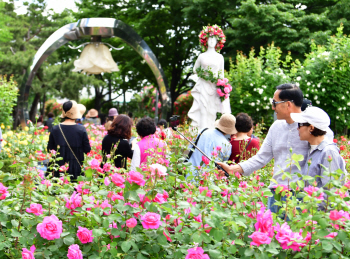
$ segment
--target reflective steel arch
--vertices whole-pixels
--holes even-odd
[[[39,49],[35,55],[32,62],[23,78],[22,83],[19,90],[19,94],[16,115],[16,121],[19,116],[21,125],[25,126],[29,117],[28,110],[28,99],[31,85],[35,75],[42,64],[48,56],[60,47],[70,41],[87,38],[94,36],[99,36],[103,38],[115,37],[119,37],[130,46],[146,61],[156,78],[160,95],[162,106],[162,117],[165,118],[170,107],[170,93],[165,75],[158,60],[148,45],[133,29],[133,28],[121,21],[113,18],[85,18],[74,23],[68,24],[60,28],[49,37]]]

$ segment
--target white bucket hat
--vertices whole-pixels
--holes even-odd
[[[291,113],[291,117],[294,122],[301,123],[308,123],[316,128],[320,130],[325,131],[327,130],[330,124],[330,119],[328,115],[325,111],[320,108],[312,106],[307,108],[306,108],[304,112],[300,113]]]

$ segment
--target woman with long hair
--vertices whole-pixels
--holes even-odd
[[[103,161],[105,162],[107,159],[107,155],[111,155],[114,160],[114,163],[117,168],[127,168],[127,158],[133,158],[133,151],[132,151],[128,141],[131,137],[131,133],[132,123],[131,119],[125,115],[118,115],[114,120],[108,131],[108,135],[105,136],[102,142]]]

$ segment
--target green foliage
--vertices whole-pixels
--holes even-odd
[[[259,56],[256,56],[254,48],[251,50],[248,57],[241,52],[238,53],[236,63],[230,61],[230,70],[225,74],[233,88],[233,89],[230,95],[230,100],[233,113],[240,112],[245,112],[252,116],[255,121],[261,121],[263,118],[265,123],[270,124],[273,120],[273,112],[271,108],[271,101],[277,85],[287,82],[290,82],[297,70],[296,70],[299,65],[299,61],[292,62],[290,54],[286,56],[285,60],[281,60],[282,50],[272,43],[266,50],[261,46]]]
[[[343,26],[339,26],[337,34],[329,39],[326,45],[317,47],[315,43],[311,44],[312,49],[311,53],[306,55],[306,59],[303,65],[298,72],[296,80],[303,91],[305,96],[312,101],[312,104],[325,110],[331,118],[331,125],[333,129],[340,131],[350,126],[350,122],[349,118],[350,112],[350,83],[348,79],[350,78],[350,37],[343,34]]]
[[[0,76],[0,122],[1,124],[10,125],[12,124],[12,109],[16,104],[18,92],[17,84],[14,80],[12,76],[8,78],[8,77],[4,76]]]

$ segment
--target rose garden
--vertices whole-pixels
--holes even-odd
[[[350,12],[343,2],[325,6],[319,1],[322,11],[314,11],[311,1],[300,3],[256,3],[252,1],[219,1],[220,8],[206,1],[201,5],[195,1],[174,4],[169,1],[92,1],[82,0],[75,3],[79,11],[46,12],[46,1],[32,1],[26,4],[26,14],[16,14],[14,1],[0,2],[3,18],[0,23],[5,29],[0,31],[0,188],[0,258],[22,259],[56,258],[83,259],[126,258],[258,258],[350,258],[350,180],[349,176],[350,140],[348,133],[350,97],[350,50],[349,23],[344,17]],[[203,133],[197,129],[216,128],[222,114],[248,113],[253,119],[255,133],[261,149],[275,120],[280,121],[281,107],[294,100],[276,100],[276,86],[289,83],[302,91],[304,97],[326,112],[334,145],[346,170],[332,170],[335,158],[327,155],[327,166],[318,163],[322,176],[302,173],[303,164],[310,169],[313,162],[291,148],[284,158],[285,170],[275,168],[276,152],[266,165],[248,175],[234,171],[226,177],[216,162],[224,162],[224,146],[214,145],[195,167],[188,161],[191,157],[189,140],[195,142]],[[136,126],[139,118],[169,119],[174,114],[179,116],[179,128],[158,129],[152,136],[166,145],[144,151],[138,145],[140,160],[146,152],[146,160],[131,171],[135,158],[125,157],[125,165],[116,167],[118,141],[107,156],[103,149],[103,139],[115,129],[118,116],[129,113],[133,119],[130,138],[139,144],[143,138]],[[62,134],[81,169],[77,177],[69,173],[70,164],[63,162],[66,151],[58,143],[54,149],[47,148],[53,133],[43,122],[47,118],[52,118],[52,126],[65,125],[64,120],[70,119],[86,133],[91,150],[84,155],[80,163],[61,129]],[[119,110],[109,124],[87,120],[101,119],[113,106]],[[97,52],[87,60],[75,50],[87,46]],[[69,29],[53,43],[47,40],[69,25]],[[102,17],[118,16],[112,27]],[[273,196],[278,212],[271,212],[269,202]],[[298,132],[313,123],[298,122]],[[63,38],[72,45],[55,47]],[[79,116],[69,118],[69,112],[75,108]],[[327,184],[319,187],[320,178],[328,178]],[[29,30],[19,31],[16,21]],[[270,28],[270,14],[277,22]],[[295,39],[285,39],[284,34],[294,35]],[[128,90],[134,95],[126,102]],[[90,24],[94,34],[83,34],[89,32]],[[79,105],[68,100],[80,100]],[[91,109],[99,113],[91,116]],[[89,35],[90,43],[83,42]],[[63,106],[70,101],[69,109]]]

